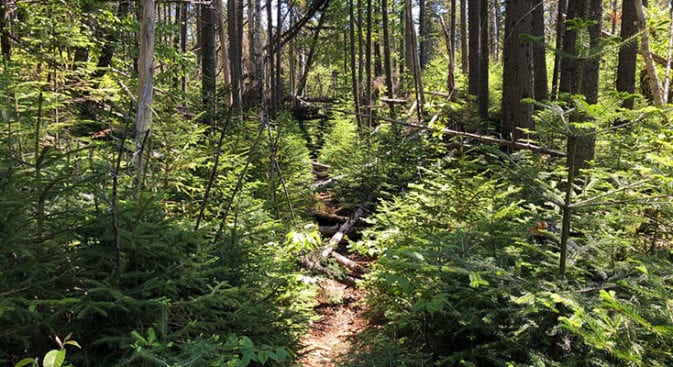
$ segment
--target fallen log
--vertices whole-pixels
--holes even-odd
[[[311,163],[314,168],[319,169],[327,169],[331,168],[331,166],[326,164],[324,164],[314,161],[311,162]]]
[[[359,217],[363,215],[365,211],[364,207],[360,207],[354,212],[353,216],[340,226],[339,231],[332,236],[324,250],[322,251],[321,255],[323,259],[327,258],[330,255],[343,239],[344,236],[355,224],[358,221]]]
[[[337,222],[342,223],[343,223],[347,222],[350,218],[322,211],[317,210],[313,212],[314,216],[320,219]]]
[[[324,181],[315,183],[311,185],[311,190],[315,190],[324,188],[330,186],[339,180],[345,177],[345,175],[339,175],[325,180]]]
[[[368,269],[354,261],[343,255],[335,251],[334,250],[331,254],[333,258],[337,261],[337,263],[346,268],[352,272],[361,275],[369,272],[369,269]]]
[[[340,224],[336,224],[331,226],[319,226],[319,232],[323,235],[327,236],[331,236],[335,234],[339,231]]]

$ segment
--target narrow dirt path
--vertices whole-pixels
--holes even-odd
[[[364,310],[359,303],[363,296],[363,291],[349,287],[330,279],[321,279],[319,282],[318,303],[316,307],[316,312],[320,319],[312,324],[303,342],[307,346],[299,353],[303,354],[299,361],[299,366],[310,367],[336,367],[335,361],[350,350],[352,338],[367,328],[367,322],[363,314]]]
[[[349,286],[321,275],[317,283],[318,289],[316,300],[315,312],[319,319],[311,324],[309,331],[302,341],[305,346],[299,353],[298,366],[307,367],[337,367],[337,362],[341,356],[349,352],[353,338],[367,328],[368,322],[364,315],[365,311],[362,301],[365,295],[364,290]],[[329,194],[323,193],[317,195],[319,210],[333,214],[337,211]],[[316,176],[316,185],[327,179],[324,174]],[[352,255],[346,254],[350,259],[355,261]],[[368,263],[358,262],[367,267]]]

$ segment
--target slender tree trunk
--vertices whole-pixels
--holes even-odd
[[[523,43],[520,38],[521,34],[531,34],[531,19],[530,12],[532,5],[532,0],[508,0],[506,4],[504,41],[503,48],[503,60],[504,64],[503,77],[502,103],[503,121],[502,132],[505,139],[518,140],[527,138],[527,136],[521,129],[534,130],[535,126],[532,117],[532,105],[521,103],[521,99],[531,98],[533,94],[532,85],[532,72],[530,67],[532,58],[532,52],[530,43]]]
[[[557,10],[556,30],[555,53],[552,80],[552,89],[551,93],[552,99],[556,99],[558,95],[559,85],[559,81],[561,70],[561,51],[564,45],[565,25],[564,23],[566,18],[567,4],[567,0],[559,0]]]
[[[304,64],[304,69],[300,77],[298,84],[297,94],[300,96],[306,96],[306,87],[308,75],[314,58],[318,43],[320,32],[323,28],[326,17],[324,11],[320,16],[318,23],[313,35],[308,55]]]
[[[480,0],[468,0],[468,42],[469,46],[468,85],[468,93],[474,95],[478,95],[480,82],[480,64],[481,60],[480,49],[480,29],[481,23],[480,19],[481,15],[480,10]]]
[[[202,105],[205,112],[203,122],[209,125],[213,124],[215,114],[216,76],[217,67],[216,46],[216,15],[214,7],[210,4],[200,4],[199,41],[201,52],[201,89]]]
[[[596,52],[600,43],[602,0],[569,0],[567,18],[572,19],[577,17],[587,20],[592,20],[597,23],[588,27],[589,44],[578,44],[577,30],[571,29],[565,29],[563,52],[568,55],[576,55],[573,57],[566,57],[561,60],[561,74],[559,91],[574,94],[583,94],[587,103],[592,104],[597,103],[600,59],[600,53]],[[595,138],[594,131],[590,129],[573,129],[568,136],[567,145],[567,151],[574,154],[568,156],[567,168],[572,171],[572,176],[577,176],[581,169],[588,167],[588,162],[594,158],[595,152]],[[576,121],[580,121],[586,117],[577,114],[571,118]]]
[[[281,77],[282,73],[282,49],[283,45],[282,38],[282,2],[277,0],[276,15],[276,19],[278,19],[276,27],[276,43],[275,48],[276,52],[275,55],[276,59],[275,64],[275,78],[274,89],[272,93],[272,101],[271,118],[276,118],[282,97],[282,81]]]
[[[670,87],[671,81],[671,64],[673,57],[673,0],[672,0],[670,6],[670,13],[669,13],[671,21],[669,27],[669,36],[667,52],[666,65],[665,69],[664,90],[664,104],[671,102],[671,91]]]
[[[357,113],[356,118],[359,132],[362,130],[362,122],[360,116],[360,88],[356,60],[356,49],[354,9],[353,0],[348,0],[349,10],[349,28],[350,50],[350,68],[351,74],[352,90],[354,101],[355,112]]]
[[[242,78],[243,72],[242,63],[243,47],[242,43],[243,37],[243,7],[242,0],[229,0],[227,3],[228,7],[227,12],[228,17],[229,51],[231,80],[232,104],[234,108],[242,108]]]
[[[381,0],[382,20],[384,51],[384,64],[385,80],[388,98],[394,98],[395,95],[393,79],[393,71],[391,53],[391,48],[389,24],[388,9],[388,0]],[[392,116],[394,113],[394,106],[390,103],[390,112]]]
[[[187,54],[188,21],[187,23],[188,16],[188,3],[180,3],[180,22],[181,26],[180,31],[180,49],[182,54]],[[184,104],[187,102],[186,97],[187,89],[186,66],[182,66],[182,75],[180,79],[182,99]]]
[[[645,63],[645,67],[648,78],[649,88],[652,93],[652,102],[657,107],[663,107],[663,101],[662,88],[658,77],[654,60],[650,51],[649,42],[649,33],[643,9],[643,4],[642,0],[635,0],[636,14],[640,31],[642,31],[640,48],[639,52],[643,56]]]
[[[418,121],[421,122],[425,101],[422,76],[417,46],[417,39],[412,14],[412,5],[411,0],[405,0],[405,46],[407,57],[407,67],[413,78],[417,107],[418,116]]]
[[[467,0],[460,0],[460,32],[461,54],[461,70],[464,75],[468,75],[468,45],[467,22]]]
[[[451,0],[450,7],[451,11],[450,18],[449,32],[450,40],[449,39],[450,44],[450,48],[453,52],[454,61],[455,63],[456,37],[456,33],[457,7],[457,3],[456,5],[457,0]]]
[[[365,90],[366,113],[368,116],[372,114],[372,64],[372,0],[366,0],[366,16],[365,59],[365,81],[366,85]],[[367,124],[370,128],[372,124],[371,119],[367,118]]]
[[[638,27],[636,13],[635,0],[622,0],[622,16],[620,34],[622,41],[630,40],[622,45],[619,51],[617,72],[616,85],[617,91],[632,94],[635,92],[636,73],[636,62],[638,50],[638,41],[632,39],[638,31]],[[623,101],[622,106],[628,109],[633,109],[634,105],[634,98],[628,98]]]
[[[478,105],[478,109],[479,115],[482,120],[488,119],[489,95],[489,26],[488,28],[489,21],[488,10],[489,0],[479,0],[479,12],[481,13],[480,38],[480,56],[479,72]]]
[[[534,7],[531,14],[532,18],[532,36],[539,38],[533,45],[534,96],[535,100],[546,100],[549,98],[548,91],[548,83],[547,74],[545,36],[544,13],[544,9],[543,2],[537,1],[533,5]]]
[[[500,51],[500,35],[501,17],[500,0],[493,0],[492,13],[492,26],[493,30],[492,37],[492,53],[494,61],[498,63]]]
[[[356,32],[358,51],[358,81],[361,85],[364,79],[364,43],[363,32],[363,7],[362,0],[357,0],[357,7],[356,12],[357,16],[356,25]],[[362,92],[363,94],[362,87],[360,87],[360,91],[361,95],[359,97],[361,103],[363,98]]]
[[[0,0],[0,54],[4,60],[9,60],[11,56],[11,44],[10,39],[11,29],[9,25],[10,24],[9,1],[11,0]]]
[[[135,140],[136,146],[137,180],[138,184],[143,174],[143,152],[144,146],[150,133],[150,128],[152,121],[153,81],[154,64],[153,60],[155,32],[155,0],[142,0],[142,15],[140,27],[140,46],[138,62],[138,76],[139,80],[138,101],[138,106],[136,120],[136,135]]]
[[[454,62],[455,58],[454,51],[452,47],[452,43],[450,39],[451,33],[446,24],[442,16],[439,16],[439,21],[445,36],[445,42],[447,50],[448,60],[447,85],[447,92],[448,90],[450,100],[455,100],[455,67]]]
[[[220,43],[220,57],[222,64],[223,83],[225,90],[225,103],[230,107],[232,103],[231,78],[229,50],[229,43],[227,39],[226,20],[225,14],[222,2],[222,0],[214,0],[216,12],[218,20],[218,32]],[[186,4],[181,4],[185,9],[185,16],[184,21],[186,24]],[[186,52],[186,44],[184,44],[185,50],[182,52]]]

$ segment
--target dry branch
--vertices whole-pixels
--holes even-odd
[[[352,272],[356,274],[361,275],[369,272],[369,269],[368,269],[354,261],[343,255],[335,251],[334,250],[331,254],[340,265],[348,269]]]
[[[344,235],[353,227],[360,217],[364,214],[365,210],[363,207],[359,207],[355,212],[351,218],[341,225],[338,232],[334,234],[321,254],[323,259],[327,258],[330,255],[343,239]]]
[[[336,222],[343,223],[347,222],[350,218],[349,217],[341,216],[334,214],[317,210],[312,213],[317,217],[317,218]]]

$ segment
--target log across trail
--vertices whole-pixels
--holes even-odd
[[[344,215],[335,208],[329,195],[317,195],[322,210],[315,210],[315,219],[321,223],[319,227],[324,239],[325,246],[311,256],[306,256],[300,259],[301,266],[314,272],[319,276],[315,278],[317,289],[315,312],[318,319],[311,324],[309,332],[302,341],[303,349],[299,351],[299,366],[310,367],[338,367],[340,358],[350,352],[353,338],[368,328],[368,321],[364,315],[365,309],[362,303],[364,291],[358,287],[358,279],[369,271],[370,260],[364,261],[343,250],[342,242],[350,235],[354,234],[362,218],[367,212],[366,207],[359,207],[349,215]],[[315,162],[313,167],[321,169],[312,188],[321,189],[338,181],[330,178],[325,172],[329,167]],[[329,266],[333,261],[341,267],[336,271],[333,266]]]

